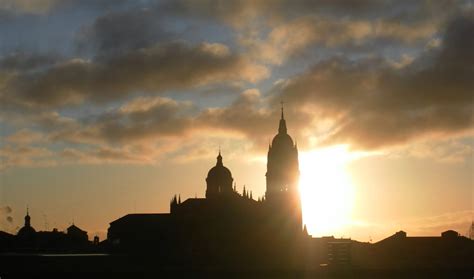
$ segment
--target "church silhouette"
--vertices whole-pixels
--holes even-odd
[[[355,267],[364,269],[409,270],[416,268],[432,269],[441,268],[446,269],[457,268],[461,270],[472,265],[472,249],[474,242],[452,231],[443,232],[441,237],[407,237],[405,232],[400,232],[375,244],[358,242],[347,238],[322,237],[314,238],[308,234],[306,228],[302,223],[302,209],[298,188],[299,172],[298,149],[296,144],[288,133],[282,106],[278,130],[268,148],[265,197],[254,199],[251,191],[244,189],[242,194],[237,192],[231,170],[224,165],[224,159],[219,149],[216,164],[207,173],[205,198],[190,198],[182,202],[180,196],[174,196],[170,203],[170,213],[152,214],[128,214],[110,223],[107,240],[107,251],[112,253],[134,255],[149,255],[163,266],[176,266],[200,269],[216,268],[234,270],[317,270],[328,266],[332,268],[343,269]]]
[[[474,273],[474,241],[451,230],[442,232],[440,236],[414,237],[400,231],[376,243],[360,242],[348,238],[320,237],[310,237],[302,223],[302,213],[300,197],[298,190],[299,167],[297,146],[288,133],[282,106],[278,132],[269,145],[266,178],[266,192],[264,197],[254,199],[251,191],[244,188],[243,193],[237,192],[231,170],[224,165],[224,159],[219,149],[216,164],[207,172],[205,198],[190,198],[182,201],[179,195],[172,198],[170,204],[170,213],[146,214],[128,214],[110,223],[107,239],[100,242],[97,235],[91,243],[86,232],[73,224],[65,231],[36,231],[31,225],[31,217],[27,208],[24,225],[15,236],[0,230],[0,261],[2,270],[6,275],[23,274],[30,278],[33,272],[63,272],[67,274],[78,271],[97,272],[98,278],[103,278],[104,271],[111,274],[123,272],[139,275],[171,274],[174,278],[178,270],[181,275],[212,274],[217,271],[220,278],[235,273],[241,277],[255,276],[289,278],[320,275],[324,277],[328,273],[333,278],[388,278],[423,278],[467,278]]]
[[[292,263],[290,257],[297,256],[298,248],[308,236],[302,224],[302,212],[298,188],[299,172],[297,147],[288,133],[282,106],[278,132],[269,146],[266,179],[266,192],[263,198],[253,199],[252,193],[244,188],[243,193],[237,193],[231,171],[226,167],[220,149],[217,158],[216,165],[209,170],[206,180],[206,198],[190,198],[182,202],[180,196],[174,196],[170,202],[170,214],[129,214],[110,223],[107,236],[111,251],[126,252],[152,253],[168,259],[188,259],[196,263],[203,259],[202,264],[214,263],[225,264],[233,264],[237,261],[243,264],[251,264],[257,261],[272,264],[278,262]]]

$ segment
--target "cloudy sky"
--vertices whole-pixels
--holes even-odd
[[[22,226],[26,205],[30,207],[33,225],[37,230],[64,229],[72,222],[93,234],[105,235],[109,222],[129,212],[168,212],[170,199],[175,193],[184,198],[204,196],[206,171],[214,165],[217,151],[221,146],[225,165],[230,168],[239,191],[245,186],[255,197],[264,195],[267,143],[277,131],[280,103],[283,99],[289,132],[297,142],[303,160],[302,171],[311,172],[315,189],[335,189],[333,177],[348,177],[344,187],[336,195],[349,196],[350,209],[337,227],[327,226],[305,212],[310,232],[317,236],[329,234],[354,238],[362,241],[379,240],[401,229],[412,235],[437,235],[445,229],[454,229],[465,235],[473,218],[473,165],[474,131],[473,127],[474,57],[474,5],[472,1],[395,1],[355,0],[351,1],[307,0],[190,1],[104,0],[0,0],[0,229],[14,233]],[[343,151],[343,167],[324,180],[323,166]],[[327,191],[322,190],[304,199],[318,203]],[[337,205],[326,210],[338,211]]]

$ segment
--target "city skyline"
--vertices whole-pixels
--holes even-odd
[[[374,0],[331,4],[327,1],[276,1],[271,7],[263,1],[86,1],[64,0],[21,1],[5,0],[0,4],[0,229],[15,234],[22,225],[27,205],[36,230],[66,229],[73,221],[81,228],[104,240],[109,222],[128,213],[169,212],[169,199],[178,193],[182,199],[205,196],[206,175],[220,149],[240,194],[244,187],[252,192],[254,200],[265,195],[266,158],[269,142],[277,130],[281,104],[283,100],[288,130],[298,147],[303,221],[313,236],[349,237],[361,241],[378,241],[402,229],[411,236],[432,235],[451,229],[466,235],[473,219],[473,128],[472,123],[474,59],[474,9],[469,1],[406,2],[389,1],[383,5]]]

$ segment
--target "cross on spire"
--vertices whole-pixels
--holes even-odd
[[[284,118],[284,108],[283,106],[284,102],[282,101],[280,102],[281,106],[281,117],[279,125],[279,134],[285,134],[287,133],[286,122]]]
[[[282,101],[280,102],[281,106],[281,119],[284,119],[284,102]]]

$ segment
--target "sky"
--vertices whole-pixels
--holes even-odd
[[[269,142],[277,132],[280,106],[283,100],[289,135],[298,143],[301,177],[300,185],[304,219],[312,236],[331,235],[365,241],[378,241],[400,230],[412,235],[438,235],[448,228],[466,234],[473,219],[474,145],[473,112],[474,102],[474,7],[473,1],[306,0],[176,1],[116,0],[0,0],[0,230],[16,233],[22,225],[27,205],[36,230],[66,229],[72,223],[103,239],[110,222],[128,213],[169,212],[169,200],[177,193],[183,199],[204,196],[207,171],[214,165],[219,147],[240,193],[245,185],[255,198],[265,195],[266,156]]]

